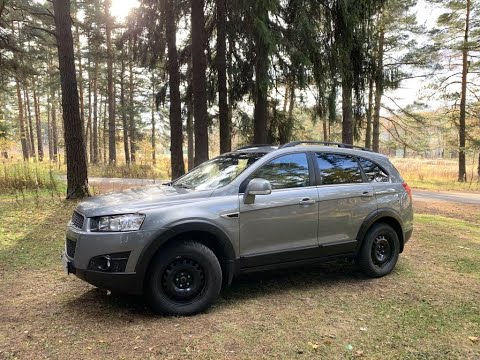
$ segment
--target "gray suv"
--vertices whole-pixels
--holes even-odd
[[[108,194],[88,199],[78,205],[67,228],[63,261],[65,270],[98,287],[133,294],[143,294],[156,312],[165,314],[190,315],[206,310],[215,301],[222,287],[230,284],[236,275],[246,272],[314,263],[335,259],[352,259],[370,277],[382,277],[392,271],[413,231],[412,191],[386,156],[365,149],[337,143],[294,142],[278,147],[263,145],[248,146],[205,162],[182,177],[170,183]]]

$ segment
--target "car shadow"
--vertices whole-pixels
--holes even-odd
[[[293,291],[302,291],[307,288],[320,290],[341,284],[358,284],[372,280],[360,272],[354,264],[333,263],[306,267],[267,271],[244,274],[234,279],[232,284],[221,292],[219,301],[215,305],[216,310],[229,308],[240,302],[254,298],[258,299],[276,294]],[[147,305],[142,296],[127,295],[96,288],[93,288],[66,302],[65,306],[69,312],[75,312],[84,317],[90,315],[94,317],[113,311],[136,317],[151,317],[156,315]]]

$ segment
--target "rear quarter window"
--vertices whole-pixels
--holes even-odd
[[[390,182],[390,177],[388,173],[378,165],[372,161],[364,158],[357,158],[367,178],[368,182],[379,183]]]

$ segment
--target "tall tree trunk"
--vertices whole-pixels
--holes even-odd
[[[287,112],[289,96],[289,85],[287,82],[285,85],[285,93],[283,107],[283,112],[285,113]]]
[[[227,0],[217,0],[217,11],[216,15],[217,29],[217,45],[216,64],[218,76],[219,111],[220,133],[220,153],[226,153],[231,151],[231,125],[228,112],[229,111],[228,102],[227,75],[226,44],[226,36]]]
[[[155,82],[155,75],[152,71],[152,79],[151,77],[152,85],[152,93],[151,114],[151,150],[152,164],[156,166],[156,133],[155,112],[156,104],[155,97],[156,93]]]
[[[255,97],[254,120],[254,144],[266,144],[268,141],[268,125],[267,121],[268,115],[268,97],[267,99],[269,77],[268,73],[269,67],[269,55],[267,47],[262,35],[258,29],[255,35],[255,46],[256,50],[255,65]],[[268,11],[260,3],[257,9],[258,10],[257,15],[259,21],[260,21],[266,26],[268,19]]]
[[[192,170],[194,167],[194,141],[193,118],[193,105],[192,90],[191,81],[187,88],[186,97],[187,119],[187,124],[186,129],[187,133],[188,151],[187,149],[188,157],[188,171]]]
[[[480,154],[479,152],[478,160],[477,175],[478,175],[477,177],[477,181],[480,182]]]
[[[86,134],[85,138],[85,142],[89,151],[89,156],[88,161],[93,162],[93,140],[92,111],[93,113],[92,106],[92,88],[93,82],[91,68],[91,59],[89,53],[88,60],[88,115],[88,119],[85,134]]]
[[[47,129],[48,143],[49,159],[51,163],[54,159],[53,152],[53,142],[51,118],[51,97],[50,92],[51,91],[47,90]],[[49,65],[50,63],[50,59],[49,60]],[[50,54],[49,57],[50,58]]]
[[[461,182],[467,182],[466,165],[466,156],[465,152],[466,144],[466,103],[467,89],[468,61],[468,55],[469,57],[468,49],[470,20],[471,0],[466,0],[466,17],[465,24],[464,41],[462,49],[462,77],[460,109],[459,134],[459,169],[458,180]]]
[[[368,105],[366,117],[367,117],[366,131],[365,138],[365,146],[367,149],[371,148],[372,140],[372,126],[373,104],[373,85],[374,79],[373,75],[372,75],[369,80],[369,88]]]
[[[177,28],[176,23],[175,8],[176,0],[166,0],[166,33],[168,49],[168,64],[169,76],[170,98],[170,118],[171,140],[171,157],[172,179],[176,179],[185,173],[185,169],[183,157],[183,136],[181,110],[180,83],[180,79],[176,38]]]
[[[49,139],[49,143],[51,140],[52,157],[52,161],[56,162],[58,158],[58,137],[57,120],[56,113],[57,109],[56,102],[55,86],[51,84],[48,90],[50,101],[49,99],[50,109],[50,117],[51,135]],[[55,71],[53,63],[53,57],[49,52],[49,68],[48,73],[50,77],[53,77]]]
[[[37,147],[38,159],[39,161],[43,161],[44,156],[43,143],[42,133],[41,120],[40,105],[38,95],[36,88],[36,84],[35,79],[34,77],[32,82],[34,102],[36,126],[37,142]]]
[[[207,62],[205,50],[206,44],[205,27],[204,0],[191,0],[191,18],[192,24],[191,28],[192,46],[193,82],[194,127],[195,137],[195,154],[194,163],[196,166],[208,160],[209,155],[208,140],[208,123],[207,100],[207,90],[206,72]]]
[[[384,89],[383,78],[383,65],[384,47],[384,43],[385,33],[383,23],[383,13],[380,16],[381,25],[380,26],[378,38],[377,64],[375,74],[375,99],[373,123],[373,133],[372,150],[379,153],[380,127],[380,121],[381,101],[383,94]]]
[[[99,152],[98,129],[98,70],[99,70],[97,54],[96,55],[94,68],[93,91],[93,127],[92,131],[93,153],[93,164],[97,164],[99,160]]]
[[[125,50],[122,50],[121,66],[120,87],[120,94],[121,110],[123,130],[123,138],[125,158],[126,164],[129,165],[130,163],[130,154],[129,147],[128,132],[127,113],[125,95],[125,71],[126,67],[125,60]]]
[[[235,45],[233,40],[233,36],[228,39],[228,49],[227,71],[228,84],[230,84],[228,95],[229,96],[228,103],[228,121],[232,130],[231,141],[234,137],[233,130],[233,98],[232,94],[233,80],[233,71],[228,71],[228,69],[233,69],[233,54],[235,50]]]
[[[111,0],[105,0],[105,11],[106,33],[107,59],[107,85],[108,107],[108,122],[109,156],[109,164],[115,164],[116,160],[116,137],[115,120],[114,101],[113,68],[113,56],[111,36],[112,28],[112,19],[110,15]]]
[[[84,111],[84,99],[83,76],[83,72],[82,59],[81,48],[80,35],[78,23],[77,23],[75,27],[76,39],[77,50],[78,72],[79,76],[78,83],[79,92],[80,108],[80,116],[82,124],[82,127],[84,127],[85,118]]]
[[[53,149],[53,159],[56,163],[57,162],[58,158],[58,135],[57,116],[56,95],[55,89],[52,85],[51,90],[52,105],[51,112],[52,129]]]
[[[62,94],[62,100],[64,131],[64,135],[67,158],[67,199],[82,198],[80,197],[89,196],[86,156],[82,124],[80,116],[79,102],[76,77],[74,51],[72,31],[72,20],[70,14],[70,0],[53,0],[56,35],[58,50],[60,75]]]
[[[108,154],[107,150],[108,140],[108,136],[107,132],[108,128],[108,115],[107,110],[109,106],[108,102],[109,102],[108,98],[108,94],[104,99],[103,110],[103,124],[102,135],[103,155],[103,160],[104,164],[107,164],[108,160]]]
[[[323,134],[324,140],[326,143],[329,139],[328,134],[328,130],[327,119],[324,117],[322,121],[323,123]]]
[[[352,98],[352,85],[350,81],[348,75],[343,79],[342,86],[342,113],[343,117],[342,126],[342,142],[345,144],[353,144],[353,121]]]
[[[130,150],[131,162],[134,163],[136,162],[136,134],[135,121],[134,98],[134,87],[133,66],[133,62],[131,54],[132,54],[132,47],[131,40],[129,40],[129,122],[130,144]]]
[[[31,110],[31,106],[29,94],[29,90],[27,85],[25,85],[24,90],[25,97],[26,101],[26,107],[28,114],[28,123],[27,128],[28,142],[29,152],[31,157],[36,158],[36,154],[34,137],[33,128],[33,119]]]
[[[29,154],[25,124],[23,102],[20,85],[19,76],[17,75],[15,76],[17,96],[18,112],[18,118],[20,134],[20,138],[22,150],[23,157],[24,161],[29,159]]]

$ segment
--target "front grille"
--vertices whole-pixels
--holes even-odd
[[[68,239],[66,239],[66,251],[68,256],[72,259],[74,259],[76,248],[76,242],[72,240]]]
[[[71,224],[76,228],[81,230],[83,228],[84,220],[84,216],[75,211],[74,212],[71,219]]]

